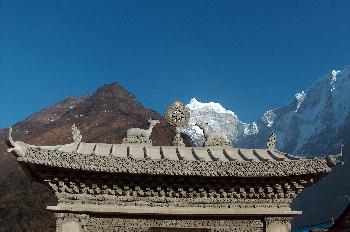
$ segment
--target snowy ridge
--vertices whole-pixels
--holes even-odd
[[[331,73],[331,79],[330,83],[331,87],[331,91],[333,91],[335,88],[334,82],[338,81],[337,80],[337,75],[339,74],[340,70],[332,70]]]
[[[247,135],[253,135],[258,133],[259,132],[259,128],[257,124],[255,123],[257,122],[254,122],[250,124],[244,124],[244,133],[242,134]]]
[[[302,92],[295,94],[295,97],[297,101],[297,106],[295,112],[297,112],[303,102],[304,102],[306,95],[304,91],[300,91]]]
[[[260,127],[260,131],[258,136],[265,136],[272,132],[278,135],[277,144],[280,150],[286,151],[292,153],[310,155],[315,151],[315,144],[324,153],[331,150],[340,145],[341,141],[340,139],[343,128],[347,125],[346,121],[350,119],[350,64],[341,70],[331,70],[329,74],[318,80],[309,88],[296,94],[294,99],[288,104],[276,109],[267,111],[257,123]],[[258,144],[263,145],[263,137],[251,142],[249,138],[244,141],[244,144]]]
[[[280,150],[296,154],[313,155],[316,145],[321,154],[329,152],[337,147],[342,143],[341,139],[341,135],[350,120],[350,64],[341,70],[331,70],[329,74],[314,83],[311,87],[296,94],[289,104],[273,110],[269,110],[259,119],[252,123],[241,122],[234,112],[223,107],[218,103],[213,102],[203,103],[194,98],[185,106],[191,111],[191,116],[190,125],[182,130],[192,138],[197,145],[202,145],[203,141],[203,133],[199,128],[195,126],[195,122],[209,122],[209,131],[224,132],[235,146],[246,147],[265,147],[267,138],[274,132],[277,136],[277,146]]]
[[[263,115],[262,119],[266,124],[268,127],[272,127],[272,126],[277,115],[272,111],[274,110],[269,110]]]
[[[201,110],[208,110],[221,114],[230,114],[235,117],[238,118],[233,111],[225,109],[225,108],[221,106],[221,104],[214,102],[203,103],[198,101],[196,98],[192,98],[188,104],[186,106],[190,111]]]
[[[207,122],[209,131],[218,132],[224,132],[228,137],[235,145],[239,137],[250,135],[258,133],[258,126],[256,123],[250,124],[245,123],[240,121],[239,119],[233,111],[225,109],[221,104],[213,102],[203,103],[194,98],[193,97],[189,103],[186,106],[189,110],[191,114],[191,118],[188,126],[183,129],[184,133],[188,134],[197,146],[202,146],[204,139],[202,130],[198,126],[194,125],[198,122]]]

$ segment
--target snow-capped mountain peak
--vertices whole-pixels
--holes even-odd
[[[196,122],[207,122],[209,131],[216,132],[222,132],[226,134],[231,141],[234,145],[240,137],[246,136],[258,133],[259,129],[257,123],[249,124],[241,122],[238,118],[233,111],[226,109],[218,103],[212,102],[205,103],[199,102],[196,98],[192,98],[190,102],[186,106],[189,110],[191,114],[191,118],[188,126],[183,129],[183,132],[189,135],[197,146],[201,146],[203,144],[204,140],[203,134],[200,128],[195,125]]]
[[[331,70],[329,74],[317,81],[309,88],[296,94],[290,103],[278,108],[268,111],[259,119],[252,123],[247,123],[240,121],[233,111],[224,108],[218,103],[213,102],[203,103],[193,97],[187,106],[191,113],[190,125],[182,130],[190,136],[197,145],[202,145],[204,138],[201,130],[195,126],[195,122],[208,122],[209,127],[209,131],[224,132],[235,146],[246,147],[262,147],[266,146],[266,140],[273,132],[278,136],[277,145],[279,149],[287,152],[306,155],[313,154],[315,147],[326,153],[338,146],[341,140],[335,140],[341,137],[345,127],[350,119],[350,65],[349,65],[340,70]],[[336,143],[330,141],[336,141]]]
[[[219,103],[213,102],[203,103],[199,101],[195,98],[190,99],[192,100],[185,106],[191,111],[197,111],[195,110],[201,111],[205,110],[203,111],[209,110],[217,113],[224,114],[230,114],[237,118],[237,117],[234,112],[226,109]]]

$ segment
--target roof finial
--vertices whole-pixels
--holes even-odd
[[[167,122],[171,125],[176,127],[176,134],[173,141],[173,145],[176,146],[185,146],[182,139],[180,134],[181,130],[181,128],[187,125],[190,119],[190,113],[188,109],[179,101],[177,100],[167,108],[165,115],[165,118]]]
[[[72,133],[73,141],[76,142],[81,142],[82,140],[82,136],[80,132],[80,131],[75,124],[73,124],[71,130],[72,128]]]
[[[272,133],[267,142],[267,148],[272,150],[276,149],[276,137],[275,133]]]

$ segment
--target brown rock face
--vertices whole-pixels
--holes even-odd
[[[72,142],[71,127],[74,122],[80,130],[85,142],[121,143],[126,134],[126,130],[133,127],[148,128],[148,119],[159,119],[161,123],[154,128],[151,138],[154,145],[171,145],[175,133],[174,128],[170,127],[159,113],[145,108],[137,101],[133,95],[115,83],[102,86],[92,95],[81,98],[70,97],[48,108],[35,113],[26,119],[17,123],[13,126],[14,132],[13,137],[17,140],[38,145],[52,145],[63,144]],[[45,210],[46,205],[55,205],[55,198],[48,187],[31,181],[22,170],[12,155],[6,152],[5,138],[8,130],[0,130],[0,231],[55,231],[55,220],[53,215]],[[185,145],[194,145],[188,136],[184,136]]]

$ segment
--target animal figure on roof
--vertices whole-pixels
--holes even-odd
[[[231,145],[230,141],[229,140],[225,134],[221,132],[208,132],[208,124],[207,122],[201,123],[203,122],[197,122],[196,124],[203,132],[205,140],[204,146],[224,146]]]
[[[125,138],[123,139],[123,143],[151,143],[150,137],[152,133],[154,126],[155,126],[161,122],[158,120],[154,120],[150,119],[148,120],[149,124],[149,128],[147,129],[135,128],[131,128],[127,130],[127,138]]]

